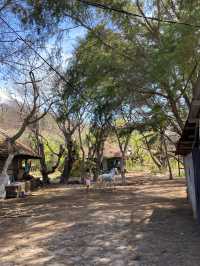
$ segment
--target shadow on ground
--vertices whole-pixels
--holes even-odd
[[[57,186],[36,192],[31,198],[20,200],[12,200],[1,202],[0,219],[0,265],[23,265],[53,265],[57,266],[62,265],[88,266],[97,265],[149,265],[199,265],[200,257],[199,253],[200,239],[199,227],[192,218],[191,210],[185,198],[185,188],[183,180],[168,181],[161,178],[144,176],[143,175],[130,177],[128,186],[118,187],[114,192],[108,191],[93,191],[86,193],[85,189],[78,187],[61,187]]]

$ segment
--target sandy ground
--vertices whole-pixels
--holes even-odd
[[[108,265],[119,266],[138,265],[185,266],[200,265],[200,227],[193,219],[191,210],[186,200],[184,179],[169,181],[163,177],[150,177],[146,174],[136,174],[129,178],[129,184],[123,187],[119,186],[115,191],[93,191],[86,193],[85,189],[78,187],[69,187],[55,186],[34,192],[32,196],[25,199],[14,199],[0,202],[0,266],[46,265],[51,266],[72,265],[77,266]]]

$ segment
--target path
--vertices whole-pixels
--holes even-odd
[[[118,187],[115,192],[91,192],[87,194],[82,188],[54,187],[36,192],[33,196],[26,199],[17,199],[0,202],[0,266],[14,266],[37,265],[60,266],[69,265],[78,266],[109,265],[118,266],[139,265],[182,266],[200,265],[200,228],[193,219],[191,211],[185,199],[185,189],[183,180],[173,181],[167,181],[163,178],[143,176],[134,176],[129,180],[133,183],[125,187]]]

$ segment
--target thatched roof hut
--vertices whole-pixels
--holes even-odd
[[[18,175],[21,168],[22,168],[22,164],[23,160],[34,159],[38,159],[41,157],[36,153],[31,149],[31,148],[24,144],[18,141],[15,142],[14,146],[16,153],[11,165],[9,167],[8,172],[9,176],[13,176],[15,179],[16,180],[18,179]],[[3,167],[7,158],[9,154],[8,143],[7,139],[8,141],[9,136],[4,130],[0,129],[0,173],[3,169]]]
[[[116,142],[112,142],[106,141],[104,146],[103,157],[102,166],[103,170],[109,170],[113,168],[114,167],[120,168],[122,158],[122,154],[120,150],[119,146]],[[128,158],[130,154],[130,150],[129,148],[126,154],[126,158]]]

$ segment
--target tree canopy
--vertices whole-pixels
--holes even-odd
[[[104,141],[112,131],[118,132],[117,136],[137,130],[144,134],[148,132],[153,132],[153,139],[167,138],[165,132],[170,131],[180,136],[190,107],[190,103],[193,96],[199,88],[199,59],[200,9],[196,1],[162,0],[125,0],[121,1],[115,0],[105,1],[85,0],[55,1],[47,0],[41,1],[26,0],[22,1],[0,1],[0,22],[2,26],[0,32],[2,47],[0,51],[1,72],[6,80],[5,72],[10,77],[16,82],[16,78],[22,82],[22,74],[26,82],[30,71],[34,71],[37,76],[38,82],[42,82],[42,92],[40,96],[46,99],[51,97],[57,100],[49,110],[55,116],[59,127],[71,131],[66,124],[75,126],[75,131],[82,124],[86,125],[94,139]],[[70,31],[75,29],[84,29],[71,52],[69,60],[64,62],[60,56],[65,53]],[[103,146],[95,147],[99,158]],[[152,137],[146,137],[144,143],[150,144]],[[117,125],[123,121],[120,131]],[[48,108],[47,104],[43,109]]]

